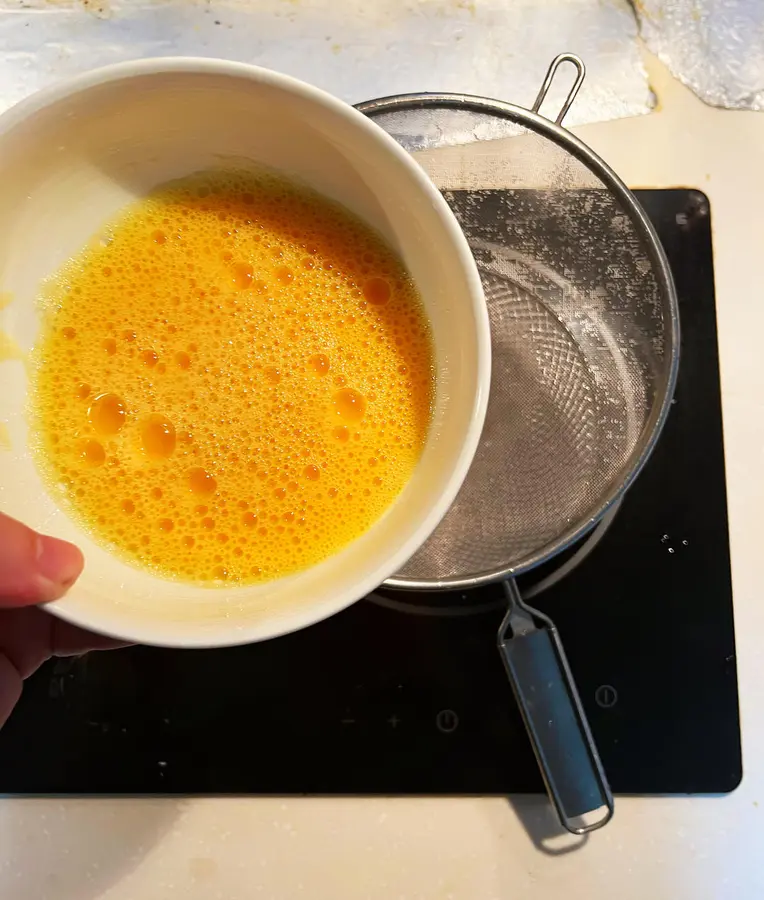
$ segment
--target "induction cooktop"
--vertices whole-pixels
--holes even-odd
[[[336,794],[500,794],[543,791],[541,778],[494,643],[505,600],[500,584],[466,593],[416,594],[380,590],[343,612],[304,631],[255,645],[222,650],[184,651],[138,647],[49,662],[27,682],[21,702],[0,735],[0,792],[23,794]],[[741,761],[709,202],[695,190],[637,190],[667,252],[678,290],[682,328],[681,364],[674,404],[654,454],[616,512],[588,540],[521,579],[521,588],[558,626],[613,791],[656,794],[730,791],[741,781]]]

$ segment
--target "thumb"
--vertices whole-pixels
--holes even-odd
[[[60,598],[78,577],[83,567],[83,558],[79,549],[70,543],[52,537],[39,534],[21,523],[0,513],[0,607],[15,607],[52,601]]]

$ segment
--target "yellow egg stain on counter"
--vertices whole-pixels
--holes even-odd
[[[280,178],[262,173],[207,173],[167,185],[129,207],[46,286],[41,297],[43,328],[33,355],[32,428],[35,456],[51,491],[94,538],[130,562],[165,577],[210,585],[263,581],[295,572],[321,561],[366,531],[398,496],[418,462],[429,428],[434,388],[434,363],[429,325],[416,290],[399,259],[379,235],[340,206]]]

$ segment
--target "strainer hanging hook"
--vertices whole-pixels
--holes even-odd
[[[586,71],[584,63],[576,54],[566,53],[559,55],[553,60],[548,69],[544,80],[530,112],[538,114],[552,84],[559,67],[566,62],[572,63],[576,70],[576,78],[566,97],[562,107],[554,121],[556,125],[560,126],[574,101],[585,79]]]

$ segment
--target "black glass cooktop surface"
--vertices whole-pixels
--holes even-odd
[[[305,631],[261,644],[227,650],[183,651],[139,647],[49,663],[27,682],[21,702],[0,735],[0,793],[224,793],[497,794],[542,791],[541,779],[494,642],[503,606],[500,586],[462,594],[419,595],[383,592]],[[682,354],[676,399],[656,450],[599,543],[580,565],[533,601],[559,628],[613,790],[630,793],[712,793],[732,790],[742,778],[709,207],[705,196],[692,190],[637,191],[667,251],[678,289],[682,327]],[[526,590],[554,567],[549,564],[523,580]]]

